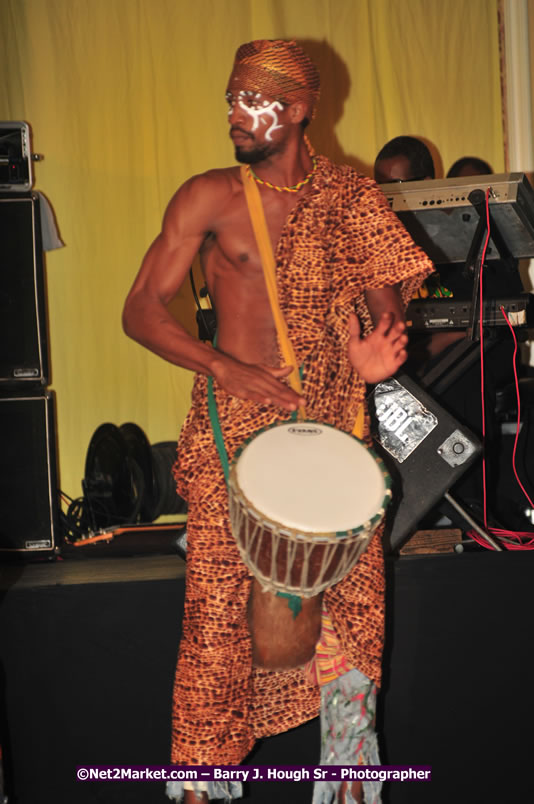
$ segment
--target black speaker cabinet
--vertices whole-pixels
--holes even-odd
[[[39,395],[0,397],[0,556],[8,554],[44,554],[58,552],[60,539],[54,405],[54,398],[52,392],[43,392]]]
[[[43,257],[38,196],[32,193],[0,195],[0,388],[46,386],[49,382],[49,377]]]
[[[459,423],[409,377],[402,374],[377,384],[368,399],[376,450],[380,453],[393,480],[394,500],[387,513],[385,533],[385,546],[387,551],[396,551],[410,535],[419,521],[444,495],[481,453],[481,445],[469,429]]]

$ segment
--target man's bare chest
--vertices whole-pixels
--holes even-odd
[[[251,268],[260,265],[259,250],[249,209],[246,203],[244,194],[240,193],[226,209],[221,211],[207,242],[210,248],[219,253],[222,258],[230,262],[238,272],[244,270],[249,273]],[[261,193],[263,215],[273,254],[275,254],[286,222],[298,199],[279,195],[270,191],[270,195],[266,193]]]

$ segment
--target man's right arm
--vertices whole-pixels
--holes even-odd
[[[194,337],[169,313],[167,306],[187,278],[190,267],[206,235],[210,231],[219,211],[227,204],[231,190],[228,177],[205,174],[191,179],[180,188],[171,201],[165,213],[162,230],[145,255],[140,270],[128,295],[123,309],[123,328],[130,337],[171,363],[207,375],[212,375],[228,393],[260,403],[277,405],[293,411],[301,400],[282,380],[292,371],[290,367],[279,368],[245,364]]]
[[[128,295],[123,309],[123,326],[126,334],[171,363],[206,374],[211,373],[212,361],[218,356],[212,347],[194,338],[168,311],[167,305],[174,297],[187,277],[192,262],[204,238],[209,221],[210,181],[206,176],[192,178],[182,186],[171,200],[165,214],[161,231],[147,251],[138,274]],[[202,196],[207,200],[205,205],[199,202]]]

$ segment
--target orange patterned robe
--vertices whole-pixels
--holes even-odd
[[[253,669],[246,613],[251,577],[241,560],[229,524],[226,487],[209,420],[206,397],[207,379],[199,375],[195,380],[192,405],[181,434],[175,472],[180,494],[188,500],[186,600],[173,700],[172,762],[179,764],[240,764],[257,738],[282,732],[318,715],[319,688],[310,684],[301,668],[280,672]],[[409,237],[374,182],[346,166],[337,166],[320,156],[311,191],[300,199],[286,221],[276,253],[279,300],[298,361],[304,368],[303,386],[308,417],[351,432],[358,408],[364,399],[365,385],[347,359],[348,315],[355,306],[366,331],[371,325],[363,291],[402,282],[402,295],[405,305],[433,265]],[[360,561],[344,580],[325,592],[325,600],[343,650],[351,664],[379,684],[384,624],[384,583],[381,533],[377,533]],[[214,383],[218,412],[229,459],[253,432],[277,420],[288,419],[287,411],[231,397]]]

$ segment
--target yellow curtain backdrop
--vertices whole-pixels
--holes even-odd
[[[47,254],[52,386],[56,392],[61,488],[71,496],[79,496],[89,438],[100,423],[134,421],[144,429],[151,442],[175,439],[188,407],[192,378],[188,372],[170,365],[128,340],[120,328],[121,306],[146,249],[158,231],[163,211],[174,190],[191,174],[234,163],[227,131],[224,91],[237,45],[254,38],[295,38],[306,44],[324,74],[322,98],[310,135],[317,149],[369,172],[379,147],[398,133],[422,136],[439,154],[445,171],[456,158],[471,153],[490,161],[496,171],[504,168],[496,0],[194,0],[0,0],[0,120],[27,120],[33,129],[33,150],[46,157],[35,167],[36,187],[46,193],[54,208],[65,248]],[[189,288],[184,286],[173,308],[192,322],[193,305]]]

